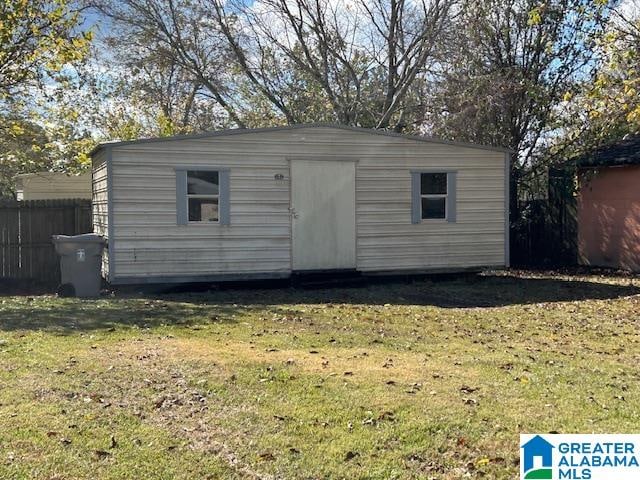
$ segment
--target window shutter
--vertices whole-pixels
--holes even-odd
[[[230,170],[219,170],[219,209],[220,225],[230,225]]]
[[[177,224],[180,225],[184,225],[188,224],[187,176],[187,170],[176,170],[176,202]]]
[[[447,172],[447,190],[448,194],[447,205],[447,222],[451,222],[455,223],[457,218],[457,172]]]
[[[412,224],[419,224],[421,221],[421,176],[420,172],[411,172],[411,220]]]

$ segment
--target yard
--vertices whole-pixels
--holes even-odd
[[[158,296],[122,295],[91,301],[44,296],[0,297],[0,478],[75,479],[359,478],[512,479],[518,474],[519,432],[580,432],[637,433],[640,429],[640,291],[638,278],[528,274],[515,274],[322,290],[230,290]]]

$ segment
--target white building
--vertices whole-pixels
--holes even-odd
[[[18,201],[35,200],[62,199],[91,199],[92,192],[91,179],[91,174],[71,175],[65,173],[55,172],[40,172],[34,173],[21,174],[16,176],[16,196]]]
[[[297,271],[354,270],[365,273],[444,272],[503,267],[508,264],[508,150],[336,125],[301,125],[288,127],[251,130],[231,130],[205,134],[102,144],[93,151],[93,204],[94,231],[109,238],[103,272],[112,284],[210,281],[286,277]]]

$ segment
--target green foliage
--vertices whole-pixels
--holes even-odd
[[[640,30],[640,18],[633,20],[634,34],[621,30],[614,30],[601,38],[600,43],[603,53],[603,59],[594,81],[588,85],[585,100],[585,106],[591,119],[601,128],[605,130],[612,128],[616,130],[616,124],[630,132],[640,132],[640,97],[637,93],[640,89]]]
[[[49,108],[42,107],[36,112],[27,113],[23,110],[11,110],[7,113],[0,115],[0,198],[14,196],[14,176],[20,173],[33,173],[43,171],[64,171],[70,173],[78,173],[90,167],[90,160],[88,153],[95,144],[95,140],[86,132],[79,131],[77,113],[75,109],[68,110],[59,104]]]
[[[69,0],[11,0],[0,3],[0,101],[5,101],[11,96],[24,93],[28,87],[39,84],[44,81],[60,79],[65,66],[81,61],[87,53],[92,36],[92,32],[79,30],[81,19],[78,10],[72,8]]]
[[[596,46],[599,53],[599,59],[593,76],[579,84],[565,94],[566,110],[559,124],[563,133],[549,146],[548,155],[552,158],[561,160],[585,153],[603,144],[620,139],[626,135],[640,133],[640,46],[640,17],[624,17],[616,12],[605,32],[597,39]]]
[[[71,172],[86,168],[88,161],[87,153],[92,141],[84,134],[78,131],[78,107],[60,102],[76,87],[77,75],[73,68],[81,64],[88,54],[93,33],[80,29],[82,21],[79,9],[67,0],[13,0],[0,3],[0,107],[3,111],[0,121],[0,197],[12,195],[14,174],[50,170],[66,170]]]
[[[14,176],[20,173],[27,173],[51,169],[53,165],[53,160],[49,154],[49,139],[43,128],[32,122],[15,115],[5,113],[0,118],[0,198],[13,196],[14,190]]]

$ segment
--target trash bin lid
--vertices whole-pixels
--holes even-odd
[[[52,238],[54,243],[93,243],[104,243],[105,239],[100,235],[93,233],[85,233],[87,234],[73,235],[72,236],[66,235],[53,235]]]

